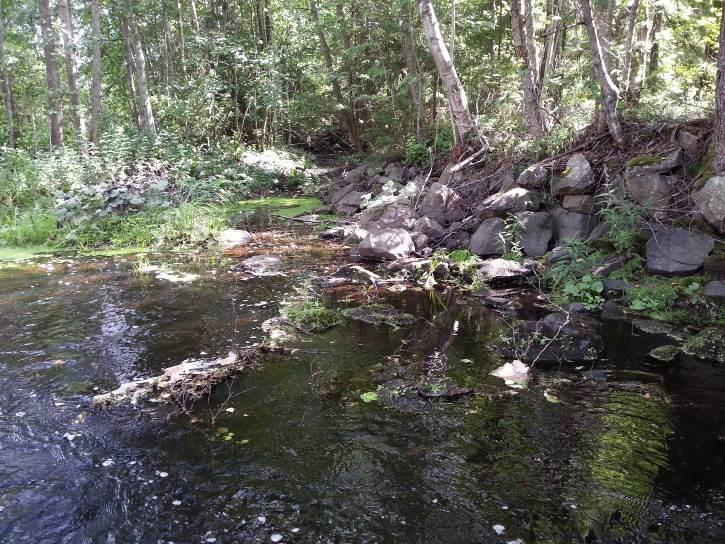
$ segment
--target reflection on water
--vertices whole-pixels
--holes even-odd
[[[725,541],[725,430],[725,369],[688,359],[668,366],[650,364],[644,356],[655,339],[620,329],[609,331],[608,356],[595,367],[607,371],[607,381],[589,381],[580,370],[535,371],[528,388],[512,395],[489,371],[498,363],[485,347],[498,324],[496,315],[476,303],[450,295],[440,301],[414,291],[388,296],[393,305],[423,318],[410,329],[392,330],[354,323],[301,342],[293,358],[270,358],[261,369],[242,374],[185,417],[165,409],[88,411],[88,395],[203,353],[215,355],[261,339],[261,321],[278,313],[278,305],[314,272],[332,265],[319,253],[312,259],[289,256],[289,276],[246,280],[229,273],[230,261],[193,257],[163,258],[170,267],[201,276],[194,283],[176,284],[135,273],[134,258],[75,260],[0,272],[0,542],[264,542],[279,534],[285,542],[678,542]],[[491,394],[451,403],[411,403],[399,409],[360,401],[360,394],[399,376],[423,380],[432,372]]]

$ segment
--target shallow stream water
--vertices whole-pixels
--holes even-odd
[[[536,369],[527,388],[513,391],[488,373],[499,363],[488,348],[502,318],[473,298],[441,293],[436,297],[417,291],[372,294],[422,319],[411,327],[396,329],[353,323],[299,341],[294,356],[269,356],[259,368],[245,371],[186,415],[164,406],[89,410],[89,398],[134,378],[150,376],[189,357],[224,355],[231,349],[261,341],[261,322],[278,314],[279,305],[316,277],[339,266],[339,256],[313,244],[299,229],[276,230],[277,242],[285,246],[285,276],[245,279],[229,271],[235,260],[216,256],[162,255],[42,260],[19,268],[0,269],[0,543],[36,543],[428,542],[432,543],[725,542],[725,368],[686,357],[674,363],[655,363],[645,354],[664,339],[639,333],[624,324],[605,328],[606,356],[581,369]],[[431,373],[491,393],[450,402],[363,403],[361,393],[375,390],[392,361],[413,361],[414,372]],[[178,284],[140,271],[139,260],[199,276],[193,281]],[[348,292],[327,293],[330,302],[343,305]],[[424,368],[432,353],[441,367]]]

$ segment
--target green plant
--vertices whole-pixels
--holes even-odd
[[[544,281],[553,289],[560,289],[565,283],[578,281],[583,276],[591,271],[596,262],[601,259],[601,254],[597,252],[591,253],[585,241],[578,239],[567,241],[563,246],[562,255],[544,274]]]
[[[292,304],[285,307],[282,312],[283,316],[287,319],[297,328],[305,332],[322,332],[341,324],[343,320],[338,312],[322,306],[319,302],[306,301]]]
[[[604,288],[602,281],[587,274],[578,280],[570,280],[565,283],[562,293],[566,302],[581,302],[587,309],[591,310],[600,308],[605,299],[602,295]]]
[[[601,196],[607,205],[598,212],[609,229],[608,237],[616,252],[629,256],[635,254],[643,238],[639,228],[639,222],[643,214],[643,209],[626,199],[621,198],[612,191]]]
[[[666,313],[671,310],[677,300],[678,294],[677,288],[672,285],[659,281],[654,280],[632,288],[627,291],[625,299],[630,309],[633,310],[646,313],[655,318],[660,318],[665,317]]]
[[[430,161],[430,157],[428,149],[424,143],[420,143],[411,138],[407,140],[405,147],[405,159],[406,163],[420,166],[424,166]]]
[[[503,257],[503,258],[520,262],[523,260],[524,256],[520,238],[524,228],[519,219],[514,216],[509,216],[505,221],[505,226],[504,231],[500,235],[503,245],[507,250]]]

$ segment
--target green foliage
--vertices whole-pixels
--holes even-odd
[[[568,282],[575,283],[592,270],[596,262],[601,259],[601,254],[596,252],[591,253],[585,241],[578,239],[567,241],[563,246],[563,256],[544,273],[544,281],[553,289],[560,289]]]
[[[422,166],[426,165],[429,162],[430,158],[427,146],[423,143],[416,142],[415,139],[411,138],[407,140],[405,148],[405,159],[406,163]]]
[[[581,302],[588,310],[600,309],[605,300],[602,294],[604,290],[603,282],[601,280],[594,278],[591,275],[587,274],[578,280],[570,280],[565,283],[562,293],[563,298],[567,302]]]
[[[524,255],[520,239],[523,230],[523,226],[518,218],[514,216],[510,216],[505,219],[505,226],[504,230],[501,234],[503,245],[507,250],[503,257],[503,258],[520,262],[524,260]]]
[[[289,320],[295,327],[303,331],[312,333],[323,332],[342,323],[342,319],[339,312],[323,307],[319,302],[307,301],[290,304],[285,307],[282,312],[283,316]]]
[[[0,220],[0,246],[28,246],[46,244],[56,232],[56,217],[37,206],[33,209],[22,211],[15,209],[12,214]]]
[[[630,201],[619,197],[615,193],[611,192],[604,195],[606,206],[600,210],[599,214],[609,228],[608,238],[616,252],[629,256],[636,253],[643,239],[639,226],[639,222],[643,214],[643,209]]]

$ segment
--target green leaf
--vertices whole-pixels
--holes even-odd
[[[378,396],[377,392],[373,391],[369,391],[361,394],[360,397],[363,402],[368,403],[373,402],[378,400]]]

